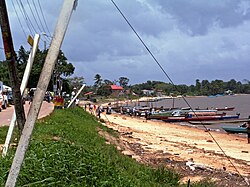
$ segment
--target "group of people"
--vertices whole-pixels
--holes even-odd
[[[100,120],[101,116],[101,113],[105,111],[106,109],[106,114],[111,114],[111,110],[112,110],[111,106],[108,106],[105,110],[104,107],[102,105],[98,105],[100,106],[93,104],[88,103],[90,104],[85,104],[85,111],[87,111],[87,106],[89,111],[89,112],[94,115],[96,115]]]

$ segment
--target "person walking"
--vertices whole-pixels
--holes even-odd
[[[249,120],[246,126],[247,132],[248,144],[250,144],[250,122]]]

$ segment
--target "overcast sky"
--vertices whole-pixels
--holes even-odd
[[[228,81],[232,79],[239,81],[250,80],[250,12],[250,0],[141,0],[114,0],[130,22],[175,84],[195,84],[196,79],[211,81],[217,79]],[[117,80],[123,76],[130,79],[130,84],[140,83],[151,80],[170,82],[148,53],[114,6],[110,0],[78,0],[78,5],[72,16],[63,44],[62,49],[69,61],[76,67],[75,75],[84,77],[87,84],[92,86],[95,74],[100,74],[102,79]],[[18,0],[8,0],[7,3],[13,38],[16,51],[22,45],[29,50],[24,33],[17,18],[17,13],[26,33],[31,34],[18,6]],[[59,15],[63,0],[39,0],[49,29],[41,28],[39,32],[53,33]],[[22,3],[34,26],[39,28],[32,18],[32,8],[35,15],[33,0],[23,0]],[[0,48],[0,60],[4,59],[3,52]],[[44,41],[40,42],[40,48],[44,49]],[[38,0],[34,0],[39,13]],[[4,47],[1,40],[0,47]]]

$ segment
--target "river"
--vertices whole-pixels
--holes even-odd
[[[238,113],[240,113],[240,118],[248,118],[250,115],[250,95],[248,94],[243,94],[239,95],[232,95],[220,96],[208,97],[204,96],[200,97],[185,97],[185,100],[182,98],[176,98],[164,99],[157,102],[146,102],[141,103],[141,106],[146,105],[158,108],[162,106],[165,108],[170,108],[174,107],[176,108],[187,107],[191,106],[194,109],[198,108],[203,109],[207,109],[205,108],[211,109],[229,107],[234,107],[236,108],[232,111],[226,111],[227,115],[234,115]],[[206,125],[206,127],[212,130],[223,131],[220,126],[237,126],[241,124],[237,123],[233,124],[228,123],[226,124],[220,123],[222,124],[210,125]],[[188,123],[179,123],[182,125],[195,126]],[[201,128],[205,128],[201,125],[196,125],[195,127]],[[186,99],[187,103],[185,102]]]

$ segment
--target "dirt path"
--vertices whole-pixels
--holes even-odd
[[[205,132],[204,130],[173,124],[157,121],[146,121],[142,118],[134,118],[118,114],[114,114],[110,115],[102,115],[102,118],[106,120],[106,125],[120,133],[120,140],[129,144],[131,150],[127,150],[128,154],[136,159],[145,163],[154,164],[158,165],[163,164],[169,167],[174,168],[183,176],[183,182],[189,179],[194,180],[198,180],[205,177],[210,177],[220,185],[223,186],[247,186],[246,181],[250,180],[250,144],[247,144],[246,138],[239,137],[232,135],[224,134],[216,132]],[[220,145],[227,156],[224,155],[222,151],[215,142],[214,139]]]

